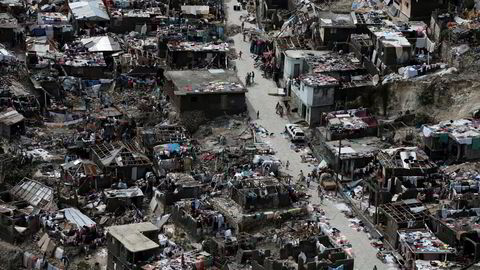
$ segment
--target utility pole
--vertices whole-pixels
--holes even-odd
[[[336,172],[336,176],[335,180],[336,184],[335,194],[336,196],[338,195],[339,183],[339,173],[341,169],[341,152],[342,140],[340,139],[339,141],[338,156]]]

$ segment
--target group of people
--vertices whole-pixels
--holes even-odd
[[[246,84],[247,86],[251,86],[254,82],[255,74],[252,70],[252,72],[248,72],[246,76],[246,80],[245,78]]]

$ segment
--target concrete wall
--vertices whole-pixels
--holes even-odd
[[[191,95],[179,96],[180,100],[179,107],[180,112],[197,111],[203,111],[207,117],[213,117],[220,116],[225,114],[237,114],[245,112],[247,108],[246,106],[245,93],[227,93],[223,94],[209,94]]]

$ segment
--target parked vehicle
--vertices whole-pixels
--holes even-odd
[[[305,134],[304,132],[299,125],[293,124],[286,124],[285,126],[285,130],[288,134],[290,137],[292,141],[304,141],[305,139]]]

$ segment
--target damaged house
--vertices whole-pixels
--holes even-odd
[[[349,139],[360,138],[370,136],[378,136],[378,120],[363,108],[356,109],[346,110],[323,113],[322,122],[323,126],[316,129],[322,139],[329,141],[332,140]]]
[[[18,21],[16,18],[9,13],[0,13],[0,42],[2,43],[11,45],[12,47],[16,45],[17,42],[16,37],[17,32],[19,28]]]
[[[208,117],[214,117],[225,114],[238,114],[246,111],[246,105],[245,94],[247,90],[238,78],[235,72],[230,70],[217,69],[201,70],[195,71],[191,70],[181,71],[170,71],[166,72],[167,81],[165,91],[176,108],[181,114],[197,112],[202,112]]]
[[[146,173],[152,169],[152,163],[147,157],[132,144],[121,142],[116,142],[112,143],[104,143],[95,145],[91,147],[92,159],[106,175],[108,177],[128,182],[137,180],[145,177]]]
[[[227,227],[225,220],[222,214],[214,210],[212,206],[205,200],[193,199],[186,199],[175,203],[172,208],[172,212],[171,217],[176,224],[181,227],[192,237],[196,239],[201,239],[205,236],[214,235],[221,230],[225,230]]]
[[[411,199],[418,199],[424,202],[432,201],[437,191],[441,185],[441,178],[436,174],[438,171],[438,166],[433,162],[429,158],[422,150],[416,147],[399,148],[385,149],[380,151],[377,156],[380,167],[378,171],[379,175],[369,180],[368,182],[371,193],[370,200],[373,203],[376,199],[378,204],[386,203],[393,201]]]
[[[97,190],[111,186],[111,183],[104,176],[102,171],[93,161],[87,160],[77,159],[67,163],[61,164],[61,176],[62,180],[74,186],[79,194],[83,194],[92,190],[93,189]]]
[[[24,116],[16,111],[16,110],[12,108],[8,108],[8,109],[0,114],[0,136],[1,136],[7,139],[16,138],[21,135],[25,134],[25,125]]]
[[[22,241],[28,236],[37,232],[41,225],[40,220],[38,215],[41,210],[53,210],[55,207],[53,200],[54,193],[53,189],[37,181],[25,178],[21,181],[9,191],[0,193],[0,237],[6,241],[13,243],[17,243]]]
[[[423,141],[426,153],[434,160],[450,160],[455,161],[474,160],[480,158],[480,133],[478,130],[479,122],[476,120],[461,119],[442,122],[436,125],[426,125],[422,127],[423,137]]]
[[[350,38],[350,35],[356,32],[356,26],[354,22],[350,13],[341,14],[339,13],[334,13],[330,11],[323,11],[318,13],[318,20],[319,20],[317,25],[318,29],[316,32],[318,36],[314,36],[319,46],[323,46],[329,49],[340,49],[345,47]]]
[[[375,159],[376,154],[384,147],[387,145],[378,138],[374,137],[364,137],[366,138],[351,139],[347,139],[339,141],[323,141],[321,145],[325,154],[325,161],[340,174],[342,175],[342,179],[355,180],[357,170],[364,168]]]
[[[155,146],[164,144],[175,143],[181,144],[187,142],[186,130],[182,126],[176,125],[163,125],[152,128],[137,128],[137,143],[143,148],[146,153],[151,154]]]
[[[159,252],[158,238],[159,230],[155,225],[149,222],[143,222],[124,225],[112,226],[107,228],[107,246],[108,252],[107,261],[107,269],[128,270],[141,265]]]
[[[376,223],[382,231],[386,241],[387,241],[394,247],[398,247],[399,239],[398,231],[405,229],[419,229],[424,228],[427,217],[424,212],[426,209],[423,203],[415,199],[406,200],[397,202],[384,204],[378,207],[377,206]]]
[[[365,89],[373,85],[371,77],[358,59],[354,58],[352,54],[341,54],[330,51],[309,51],[285,50],[284,77],[287,87],[287,95],[292,96],[292,111],[297,111],[300,117],[304,118],[311,126],[317,125],[321,123],[321,113],[331,111],[336,107],[354,99],[363,94]]]
[[[184,69],[186,68],[190,69],[205,68],[217,68],[221,69],[227,67],[227,54],[229,50],[229,43],[216,43],[212,42],[208,43],[181,41],[183,42],[171,41],[167,45],[168,49],[167,54],[167,65],[173,69]]]
[[[480,218],[480,208],[470,208],[468,209],[439,209],[436,214],[431,216],[432,230],[439,239],[451,246],[460,247],[464,254],[474,261],[478,261],[480,258],[480,239],[478,234],[480,231],[480,225],[478,222]]]

